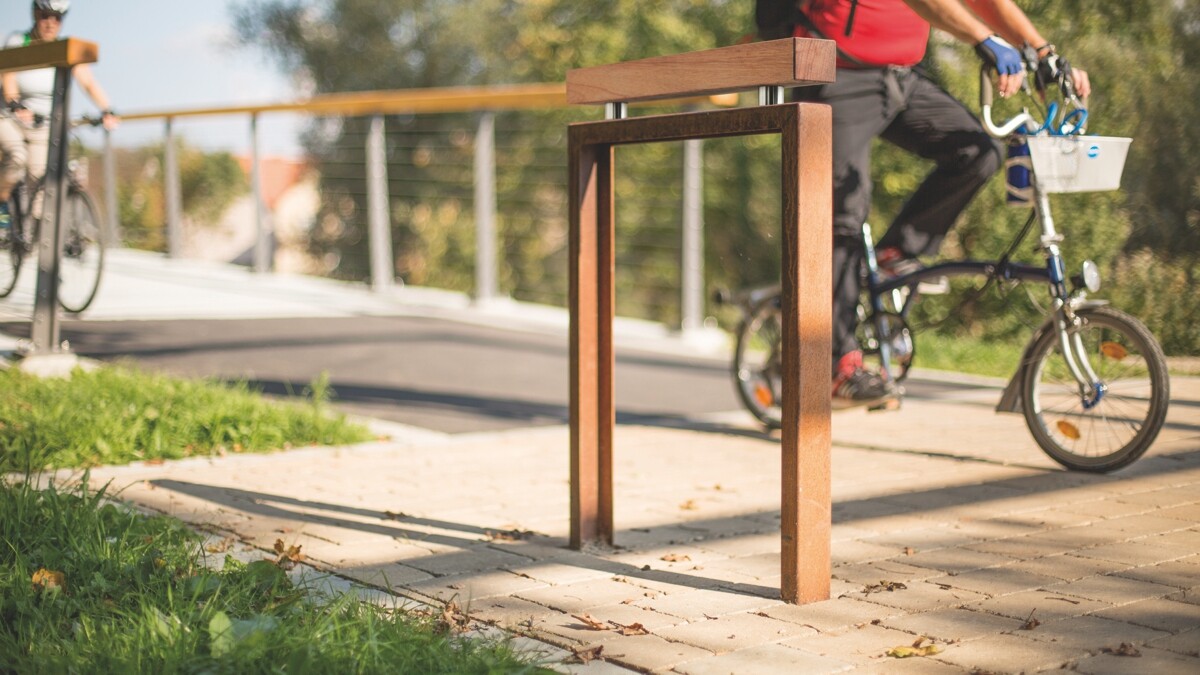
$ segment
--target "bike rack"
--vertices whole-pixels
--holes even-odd
[[[44,182],[43,223],[53,225],[39,228],[37,281],[30,348],[22,351],[24,357],[68,353],[69,349],[60,340],[60,323],[58,309],[58,291],[63,239],[61,214],[65,204],[65,177],[69,139],[68,111],[73,66],[98,61],[98,46],[94,43],[72,38],[58,41],[0,50],[0,71],[14,71],[55,67],[55,78],[50,119],[49,154]]]
[[[832,197],[831,113],[827,105],[782,102],[782,88],[832,82],[835,74],[835,47],[831,41],[789,38],[573,70],[566,75],[568,103],[605,105],[607,120],[572,124],[568,126],[570,222],[570,307],[571,547],[577,549],[594,540],[613,545],[613,433],[615,425],[612,324],[614,313],[614,148],[618,145],[777,133],[782,137],[782,273],[783,359],[781,546],[781,598],[793,604],[829,599],[831,566],[830,405]],[[758,107],[680,113],[627,118],[627,103],[745,91],[759,89]]]

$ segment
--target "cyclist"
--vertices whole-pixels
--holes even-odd
[[[39,178],[44,174],[48,157],[49,125],[55,72],[53,68],[3,73],[2,79],[3,95],[7,114],[0,122],[0,151],[4,155],[0,167],[0,197],[4,198],[0,213],[0,229],[7,229],[7,199],[14,184],[26,177]],[[32,4],[33,24],[30,30],[14,32],[5,41],[6,49],[59,39],[64,17],[70,6],[69,0],[34,0]],[[110,107],[107,95],[96,80],[87,64],[79,64],[72,69],[73,78],[102,112],[104,127],[111,130],[117,126],[119,119]],[[0,241],[7,236],[7,232],[0,232]]]
[[[1002,163],[1001,145],[987,134],[973,113],[932,81],[917,67],[925,54],[931,25],[975,47],[976,54],[998,72],[997,88],[1002,97],[1011,96],[1022,87],[1025,63],[1014,44],[1035,49],[1040,62],[1052,70],[1064,62],[1012,0],[801,0],[796,36],[831,39],[837,43],[837,76],[833,84],[795,89],[797,100],[822,102],[833,106],[834,207],[833,394],[835,407],[876,404],[899,396],[896,385],[864,367],[862,353],[855,334],[863,257],[861,230],[871,202],[870,148],[876,136],[936,163],[936,167],[906,203],[876,247],[883,272],[898,274],[920,264],[916,257],[934,255],[961,212]],[[1078,94],[1087,97],[1090,87],[1085,71],[1073,71]]]

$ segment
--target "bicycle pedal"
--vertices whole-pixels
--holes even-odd
[[[866,409],[869,412],[895,411],[900,410],[902,399],[898,397],[883,401]]]

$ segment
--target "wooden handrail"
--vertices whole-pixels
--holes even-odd
[[[433,113],[464,112],[486,110],[552,109],[567,107],[566,85],[562,82],[490,86],[472,86],[340,93],[320,95],[304,100],[261,104],[123,112],[122,121],[153,120],[175,118],[246,114],[281,113],[356,116],[372,114]],[[724,107],[731,103],[701,96],[678,98],[668,102],[689,103],[708,102]]]
[[[34,44],[26,46],[0,49],[0,71],[15,71],[54,67],[70,67],[81,64],[97,62],[98,58],[98,44],[74,38]]]
[[[764,86],[780,86],[791,87],[833,82],[835,77],[835,43],[828,40],[788,38],[779,40],[752,43],[571,70],[567,75],[567,101],[573,104],[600,104],[618,102],[639,102],[691,96],[751,90]]]

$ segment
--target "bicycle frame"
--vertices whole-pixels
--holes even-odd
[[[1068,287],[1065,266],[1059,245],[1063,240],[1054,223],[1048,195],[1039,182],[1035,171],[1031,171],[1034,211],[1041,228],[1039,247],[1046,261],[1043,267],[1008,261],[970,260],[943,262],[886,280],[881,279],[877,263],[869,224],[863,226],[863,240],[868,267],[867,285],[872,313],[876,318],[885,315],[884,297],[891,295],[900,318],[906,319],[920,282],[948,276],[981,276],[1006,280],[1045,282],[1049,288],[1052,305],[1047,324],[1051,323],[1058,334],[1066,364],[1077,385],[1085,408],[1092,408],[1105,396],[1105,387],[1089,362],[1083,345],[1077,333],[1078,319],[1073,312],[1079,302]],[[985,73],[981,77],[981,102],[984,126],[993,137],[1001,138],[1020,133],[1026,124],[1037,122],[1027,111],[1000,126],[991,120],[991,93],[990,82]],[[887,321],[877,320],[875,328],[880,339],[880,353],[883,370],[893,376]],[[1024,376],[1024,361],[1014,375],[1006,392]],[[907,299],[895,294],[903,289],[910,290]],[[1035,340],[1049,326],[1044,326],[1033,335]]]

